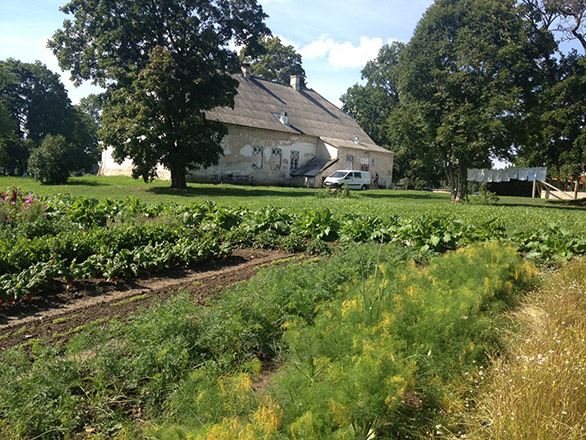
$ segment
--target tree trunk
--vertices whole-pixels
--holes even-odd
[[[179,170],[175,169],[170,169],[171,175],[171,188],[181,189],[185,189],[187,188],[186,181],[186,174],[184,169]]]
[[[445,168],[448,184],[450,187],[451,202],[455,203],[459,203],[467,198],[467,190],[466,169],[462,170],[460,166],[446,166]]]

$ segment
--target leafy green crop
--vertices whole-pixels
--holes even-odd
[[[396,243],[424,251],[445,252],[473,242],[510,241],[529,257],[540,261],[565,260],[586,252],[586,236],[560,227],[508,233],[502,221],[493,217],[487,220],[468,221],[445,215],[423,215],[416,218],[402,218],[396,215],[384,217],[359,214],[336,215],[328,209],[314,210],[293,214],[269,206],[255,211],[243,208],[222,208],[211,202],[187,205],[166,204],[150,205],[132,197],[124,200],[101,200],[67,196],[53,196],[45,200],[45,216],[24,217],[20,220],[11,221],[0,233],[0,300],[13,300],[29,293],[41,292],[55,279],[64,279],[69,283],[76,279],[99,277],[110,279],[134,276],[179,265],[191,264],[216,255],[225,255],[232,246],[270,248],[282,248],[293,252],[328,253],[330,248],[323,242],[339,241],[343,245],[360,242]],[[25,200],[36,200],[31,194]]]

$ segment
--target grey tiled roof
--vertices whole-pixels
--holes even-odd
[[[335,147],[341,147],[358,150],[367,151],[365,150],[392,154],[390,151],[373,143],[365,144],[360,137],[360,143],[357,144],[353,141],[339,139],[320,136],[320,139],[326,143],[331,145]],[[372,141],[369,139],[370,143]]]
[[[296,134],[313,136],[333,140],[342,141],[349,146],[354,146],[368,149],[373,148],[380,149],[352,118],[343,112],[312,89],[302,88],[299,92],[289,85],[272,82],[256,77],[244,77],[240,75],[233,75],[239,82],[238,92],[235,98],[234,109],[226,107],[217,108],[206,113],[209,119],[220,121],[224,123]],[[287,112],[289,125],[282,124],[277,116],[283,112]],[[357,135],[360,140],[360,145],[353,143]]]
[[[301,176],[314,177],[322,171],[326,169],[339,159],[327,159],[314,157],[301,167],[295,170],[291,171],[291,176]]]

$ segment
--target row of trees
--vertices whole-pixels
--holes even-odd
[[[84,109],[83,103],[78,106],[72,106],[65,89],[58,76],[41,63],[25,63],[11,59],[0,61],[0,169],[3,174],[20,175],[29,171],[44,183],[64,183],[72,172],[92,171],[96,167],[98,156],[98,142],[96,121]]]
[[[437,0],[420,21],[410,42],[384,46],[376,59],[368,63],[362,73],[366,84],[352,86],[342,98],[345,111],[354,116],[376,142],[397,152],[398,174],[435,183],[446,178],[456,202],[466,194],[466,168],[488,166],[492,158],[508,159],[524,165],[545,165],[576,174],[586,162],[584,130],[584,95],[586,61],[579,53],[560,54],[556,39],[575,39],[586,50],[584,15],[586,7],[582,0]],[[254,0],[144,0],[94,1],[72,0],[61,9],[70,16],[49,42],[62,68],[70,70],[75,82],[90,81],[106,89],[97,107],[103,106],[100,135],[105,144],[113,146],[115,160],[133,159],[133,175],[147,181],[155,177],[159,162],[171,171],[172,187],[185,188],[187,171],[217,163],[222,151],[220,143],[226,131],[223,125],[206,119],[205,112],[217,106],[233,106],[237,83],[230,75],[244,61],[253,63],[252,73],[285,83],[291,74],[304,74],[300,55],[270,35],[261,6]],[[86,103],[86,113],[71,106],[57,77],[40,64],[30,65],[10,60],[0,66],[0,163],[9,174],[23,171],[30,152],[29,166],[49,160],[49,153],[73,148],[76,164],[95,163],[95,144],[95,100]],[[53,147],[41,148],[46,137]],[[239,56],[233,47],[244,47]]]
[[[352,86],[342,98],[344,110],[354,117],[376,142],[397,152],[397,166],[399,176],[434,184],[445,178],[452,190],[452,200],[457,201],[466,195],[466,168],[489,166],[491,158],[506,159],[520,165],[545,165],[554,168],[556,173],[577,174],[584,171],[586,160],[586,138],[583,132],[586,112],[586,62],[583,55],[560,53],[557,40],[576,39],[585,50],[586,5],[582,0],[436,0],[420,21],[409,44],[396,43],[382,48],[377,58],[367,64],[362,73],[365,84]]]

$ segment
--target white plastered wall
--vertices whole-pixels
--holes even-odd
[[[128,157],[120,164],[116,163],[112,156],[113,151],[112,146],[102,150],[100,167],[99,168],[98,175],[103,176],[132,176],[132,162]],[[159,180],[171,180],[170,172],[160,164],[157,168],[157,175]]]
[[[390,152],[380,152],[356,148],[334,147],[324,142],[326,148],[337,150],[338,157],[338,161],[318,176],[316,176],[316,180],[322,181],[328,176],[337,170],[348,169],[346,160],[347,156],[353,156],[353,169],[360,170],[361,163],[367,163],[373,180],[377,172],[379,175],[379,188],[390,187],[392,181],[392,177],[394,160],[394,153]]]
[[[224,156],[220,158],[218,165],[203,169],[192,171],[187,179],[196,182],[224,182],[250,183],[269,185],[293,185],[299,183],[290,176],[292,151],[298,152],[298,168],[302,166],[316,155],[316,138],[272,131],[229,125],[227,134],[222,141]],[[262,160],[258,156],[260,151],[262,151]],[[281,153],[279,161],[276,152]]]

